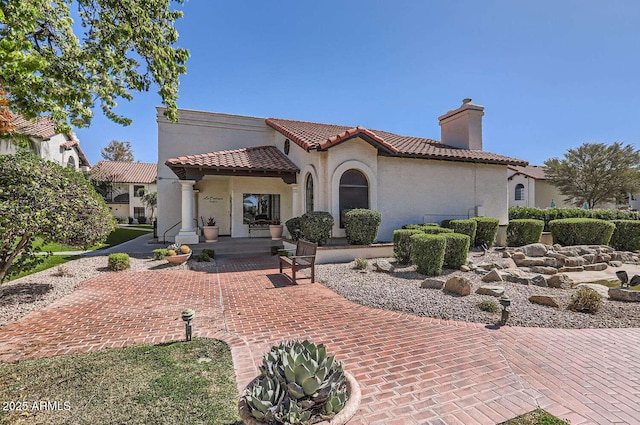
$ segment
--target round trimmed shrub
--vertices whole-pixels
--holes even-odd
[[[467,258],[471,239],[468,235],[457,233],[445,233],[441,235],[446,239],[446,247],[445,251],[444,264],[447,268],[454,269],[458,269],[467,262]]]
[[[130,262],[129,255],[125,253],[113,253],[108,255],[108,269],[112,271],[121,271],[130,268]]]
[[[473,242],[475,239],[477,228],[477,221],[470,219],[457,219],[455,220],[449,220],[449,221],[446,227],[453,229],[455,233],[458,233],[468,235]]]
[[[345,214],[344,226],[348,243],[352,245],[371,245],[377,236],[379,227],[381,222],[381,215],[378,211],[367,209],[357,208],[359,209],[352,209]]]
[[[441,274],[446,250],[446,240],[443,235],[429,234],[416,234],[411,237],[411,258],[413,263],[416,264],[418,273],[429,276],[436,276]]]
[[[507,246],[521,246],[539,242],[544,226],[544,221],[533,219],[517,219],[515,220],[510,220],[507,229]]]
[[[423,233],[428,234],[439,234],[450,233],[454,233],[454,230],[452,229],[434,226],[422,226],[420,229]]]
[[[408,264],[411,260],[411,236],[418,234],[424,234],[423,232],[417,229],[400,229],[394,231],[393,235],[394,251],[394,255],[397,260],[400,264]]]
[[[304,214],[301,218],[301,225],[302,237],[307,240],[318,244],[319,245],[324,245],[330,237],[332,228],[334,223],[334,218],[330,213],[322,211],[315,211]]]
[[[296,241],[302,237],[303,237],[301,227],[301,217],[293,217],[285,222],[286,227],[292,239],[292,240]]]
[[[613,220],[612,222],[616,225],[609,244],[617,250],[630,251],[635,251],[640,250],[640,221],[636,220]]]
[[[586,218],[569,218],[567,219],[561,219],[550,221],[549,226],[555,243],[566,246],[577,245],[606,245],[609,243],[615,227],[614,223],[602,220]]]
[[[491,217],[475,217],[471,219],[477,222],[477,228],[475,237],[474,246],[480,246],[484,243],[489,247],[493,246],[497,235],[499,224],[499,219]]]
[[[404,224],[401,229],[405,229],[418,230],[423,226],[419,224]]]

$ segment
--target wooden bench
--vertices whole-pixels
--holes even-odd
[[[295,255],[293,256],[279,256],[279,265],[280,273],[283,273],[283,266],[292,268],[292,280],[295,285],[296,282],[296,272],[300,270],[310,268],[311,270],[311,282],[315,283],[315,261],[317,246],[317,244],[302,240],[298,240]]]

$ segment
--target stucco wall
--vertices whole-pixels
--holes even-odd
[[[535,187],[536,197],[535,207],[540,208],[545,208],[550,207],[551,201],[553,200],[557,208],[573,208],[573,205],[564,201],[565,196],[563,196],[557,188],[545,180],[538,180]]]
[[[508,170],[509,177],[508,184],[508,191],[509,207],[532,207],[536,206],[536,180],[518,173],[514,173],[512,170]],[[516,200],[515,195],[515,191],[518,184],[524,184],[524,199],[520,200]]]

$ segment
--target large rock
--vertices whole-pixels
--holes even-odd
[[[373,265],[375,269],[375,271],[380,272],[392,273],[395,269],[395,268],[389,261],[385,260],[377,260],[377,261],[373,263]]]
[[[596,254],[584,254],[586,255],[582,255],[582,257],[585,262],[585,264],[590,264],[594,263],[596,258]]]
[[[465,272],[470,272],[471,270],[471,268],[469,266],[465,265],[461,265],[460,270],[460,271]]]
[[[635,291],[626,289],[616,288],[609,288],[608,293],[610,300],[633,302],[640,302],[640,291]]]
[[[577,256],[573,257],[569,257],[565,259],[564,264],[565,267],[573,267],[582,266],[585,264],[585,260],[581,257]]]
[[[540,274],[535,274],[527,273],[519,275],[511,274],[511,273],[505,278],[510,282],[522,284],[527,285],[532,285],[544,287],[548,287],[547,282],[544,277]]]
[[[527,267],[536,266],[543,266],[546,260],[542,257],[526,257],[523,259],[514,259],[516,265],[521,266]]]
[[[546,295],[532,295],[528,298],[529,302],[538,304],[557,308],[560,306],[559,303],[556,298]]]
[[[444,291],[454,293],[462,296],[466,296],[471,294],[472,287],[471,283],[467,278],[455,276],[448,279],[445,284],[443,288]]]
[[[516,263],[510,258],[502,258],[504,259],[499,259],[492,262],[485,262],[475,265],[479,268],[489,271],[493,269],[501,269],[516,268]]]
[[[442,289],[445,283],[445,281],[433,278],[428,278],[421,282],[421,288],[432,289]]]
[[[577,266],[575,267],[562,267],[558,270],[560,273],[573,272],[580,272],[584,271],[584,267],[582,266]]]
[[[571,289],[573,282],[573,280],[563,273],[559,273],[554,275],[553,275],[546,278],[548,287],[566,289]]]
[[[530,268],[531,272],[536,273],[548,275],[558,274],[558,269],[554,267],[540,266],[534,266]]]
[[[485,282],[502,282],[503,280],[502,274],[496,269],[492,269],[489,273],[482,277],[482,281]]]
[[[522,252],[516,252],[512,255],[512,259],[517,260],[526,258],[526,255]]]
[[[575,289],[579,289],[584,287],[592,289],[599,293],[603,298],[609,298],[609,289],[607,286],[599,284],[589,283],[584,283],[576,285]]]
[[[501,286],[487,285],[483,285],[476,290],[476,293],[480,295],[488,295],[496,297],[499,297],[503,295],[505,291],[505,288]]]
[[[545,257],[548,250],[547,246],[541,243],[536,243],[532,244],[526,245],[520,248],[524,252],[526,256],[531,257]]]
[[[555,252],[556,251],[549,251],[547,252],[546,257],[549,257],[564,261],[567,257],[568,258],[566,255]]]
[[[544,257],[544,266],[547,267],[552,267],[557,268],[558,266],[558,261],[556,258],[550,257]]]
[[[608,265],[605,263],[596,263],[594,264],[588,264],[584,266],[584,270],[587,271],[601,271],[607,269]]]
[[[612,260],[607,263],[612,267],[620,267],[624,264],[620,261],[618,261]]]
[[[597,254],[595,257],[594,262],[598,263],[599,262],[607,262],[611,261],[611,255],[603,253],[601,254]]]

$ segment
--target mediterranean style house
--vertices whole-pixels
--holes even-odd
[[[558,188],[547,181],[544,166],[536,166],[528,165],[526,166],[508,166],[508,173],[509,199],[509,207],[524,207],[547,208],[551,207],[566,208],[575,207],[564,200],[565,197],[559,192]]]
[[[36,153],[42,158],[73,169],[77,171],[88,172],[91,166],[80,146],[79,141],[74,133],[63,134],[55,132],[55,124],[49,117],[41,116],[31,120],[25,120],[22,116],[15,114],[13,120],[15,127],[15,133],[26,136],[31,140],[31,144]],[[0,140],[0,154],[13,154],[17,152],[16,146],[9,140]]]
[[[485,108],[472,103],[471,99],[464,99],[461,106],[440,116],[441,141],[426,138],[405,136],[367,128],[269,118],[259,118],[181,109],[179,122],[173,124],[162,115],[163,109],[158,107],[158,232],[179,243],[199,243],[199,218],[215,217],[221,235],[236,237],[259,236],[251,226],[257,221],[284,221],[311,211],[328,211],[335,219],[332,237],[345,236],[340,213],[351,208],[368,208],[378,210],[383,217],[377,240],[390,242],[394,230],[407,223],[419,223],[486,215],[499,218],[502,225],[508,222],[507,166],[526,166],[525,161],[482,151],[482,119]]]
[[[140,191],[142,188],[146,192],[157,192],[157,165],[153,163],[106,161],[99,161],[91,171],[90,175],[98,191],[103,197],[111,210],[116,217],[131,217],[137,221],[140,217],[150,218],[151,212],[141,201]]]

